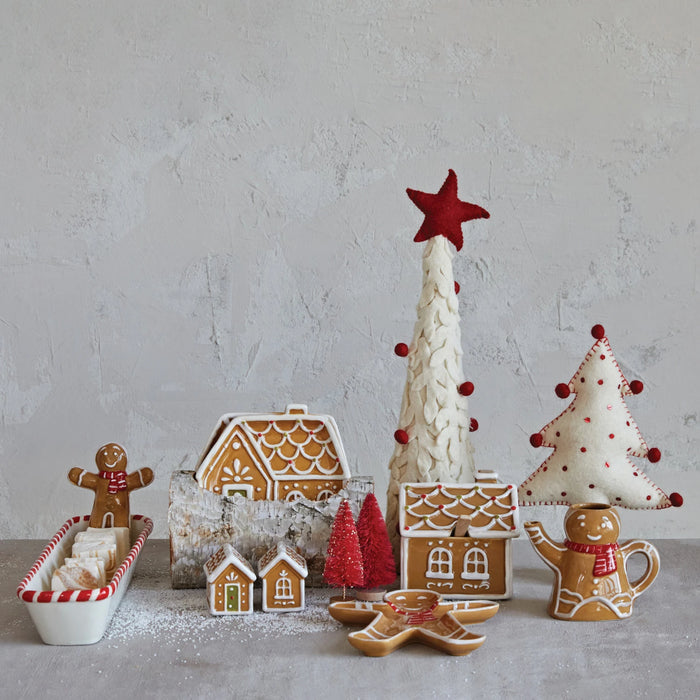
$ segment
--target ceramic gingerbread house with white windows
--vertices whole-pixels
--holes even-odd
[[[258,567],[258,575],[262,582],[262,609],[267,612],[288,612],[304,610],[305,605],[305,580],[308,574],[306,562],[302,556],[289,544],[285,542],[279,542],[269,549],[259,562]]]
[[[200,487],[224,496],[239,494],[255,500],[276,500],[293,501],[303,497],[312,501],[322,501],[336,494],[350,477],[349,467],[336,422],[330,415],[311,415],[305,405],[291,403],[283,413],[251,414],[226,414],[220,418],[198,462],[195,477]]]
[[[409,483],[401,485],[399,495],[399,523],[401,539],[401,587],[411,589],[428,589],[439,593],[444,597],[462,599],[506,599],[512,596],[512,571],[511,540],[518,535],[518,501],[516,485],[499,483],[493,473],[478,474],[477,482],[471,484]]]
[[[230,544],[224,544],[208,559],[204,566],[206,578],[207,596],[210,611],[212,615],[244,614],[253,612],[253,587],[256,576],[248,561]]]

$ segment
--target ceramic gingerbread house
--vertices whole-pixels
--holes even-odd
[[[216,615],[253,613],[253,587],[256,576],[250,565],[231,544],[224,544],[208,559],[204,566],[206,576],[207,598],[211,614]]]
[[[408,589],[427,589],[440,593],[443,597],[465,599],[506,599],[512,596],[512,572],[511,539],[517,536],[519,510],[516,486],[497,482],[496,474],[479,472],[475,483],[468,484],[418,483],[402,483],[399,495],[399,523],[401,539],[401,587]]]
[[[287,612],[303,610],[305,605],[305,580],[308,574],[306,562],[302,556],[289,544],[285,542],[279,542],[267,551],[258,563],[258,575],[262,582],[262,609],[267,612]]]
[[[294,501],[302,497],[312,501],[322,501],[337,493],[351,476],[336,421],[329,415],[311,415],[305,405],[291,403],[283,413],[255,414],[226,414],[220,418],[198,462],[195,477],[200,487],[224,496],[238,494],[256,500],[275,500]]]

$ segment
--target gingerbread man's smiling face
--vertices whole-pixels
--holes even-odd
[[[616,542],[619,536],[620,524],[616,512],[611,507],[596,504],[588,507],[578,506],[569,510],[565,522],[565,532],[570,541],[583,544],[611,544]]]
[[[125,450],[119,445],[115,443],[109,443],[99,448],[96,454],[95,459],[96,464],[100,471],[122,471],[126,470],[127,458]]]

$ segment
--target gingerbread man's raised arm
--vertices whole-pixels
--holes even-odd
[[[73,467],[69,472],[68,477],[70,481],[81,487],[87,488],[95,490],[99,481],[99,476],[79,467]]]

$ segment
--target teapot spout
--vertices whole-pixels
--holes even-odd
[[[546,532],[541,522],[537,521],[526,521],[523,526],[533,546],[538,554],[550,568],[557,570],[563,553],[567,550],[563,545],[552,540]]]

